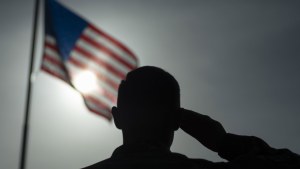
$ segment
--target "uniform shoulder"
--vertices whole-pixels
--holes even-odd
[[[83,168],[81,169],[97,169],[108,168],[109,164],[111,164],[111,159],[109,158],[104,160],[91,165]]]

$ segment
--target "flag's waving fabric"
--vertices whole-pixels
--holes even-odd
[[[115,104],[117,95],[117,91],[120,80],[125,78],[126,73],[137,67],[137,59],[131,51],[121,43],[90,23],[80,17],[54,0],[47,0],[45,3],[45,43],[44,52],[41,69],[46,72],[54,76],[63,80],[79,91],[82,95],[86,105],[89,110],[106,118],[111,120],[111,114],[110,112],[111,106]]]

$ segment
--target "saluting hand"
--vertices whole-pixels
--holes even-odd
[[[226,132],[222,125],[217,121],[210,118],[209,116],[200,114],[187,109],[181,108],[180,112],[181,114],[180,128],[190,135],[195,138],[202,144],[209,149],[213,151],[218,152],[218,147],[219,143],[226,134]]]

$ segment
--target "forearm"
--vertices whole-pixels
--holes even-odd
[[[227,133],[221,124],[207,116],[199,114],[190,110],[182,109],[181,114],[182,114],[180,127],[187,133],[198,140],[202,144],[206,147],[213,151],[217,152],[219,156],[229,161],[230,165],[235,166],[234,168],[242,168],[246,169],[261,168],[287,168],[296,169],[300,168],[300,156],[286,149],[276,149],[269,146],[266,142],[259,138],[254,136],[244,136]]]
[[[226,134],[226,136],[224,137],[218,153],[221,157],[228,160],[231,166],[235,166],[233,168],[253,169],[258,168],[275,168],[294,169],[300,169],[300,156],[287,149],[276,149],[269,146],[266,142],[259,138],[254,136],[245,136],[230,134]]]
[[[222,139],[226,133],[224,128],[223,127],[219,122],[212,119],[208,116],[204,115],[191,111],[183,109],[182,113],[181,120],[180,128],[190,135],[196,139],[202,144],[209,149],[213,151],[218,152],[218,147],[219,143]]]
[[[218,153],[223,159],[231,160],[244,154],[255,153],[264,153],[273,149],[267,145],[264,141],[256,137],[250,136],[243,136],[232,134],[227,133],[223,127],[219,122],[212,119],[208,116],[197,113],[186,109],[182,109],[181,123],[180,125],[181,129],[196,139],[202,144],[209,149]]]
[[[261,139],[257,137],[253,136],[244,136],[233,134],[227,133],[222,139],[219,143],[219,150],[218,152],[219,156],[225,159],[229,160],[229,161],[241,156],[251,154],[251,155],[262,154],[266,154],[271,153],[274,149],[272,148],[265,142]]]

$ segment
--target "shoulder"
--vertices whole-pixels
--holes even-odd
[[[110,158],[107,159],[99,162],[83,168],[81,169],[99,169],[106,168],[104,169],[109,168],[111,168],[109,166],[111,165],[112,161]]]
[[[223,169],[227,168],[225,163],[215,163],[207,160],[201,159],[190,159],[178,154],[173,154],[171,158],[138,158],[130,159],[132,158],[124,159],[119,159],[109,158],[87,167],[82,169],[118,169],[122,168],[127,169],[127,168],[134,169],[154,169],[152,168],[159,169],[164,169],[168,168],[177,169],[218,169],[222,168]]]

